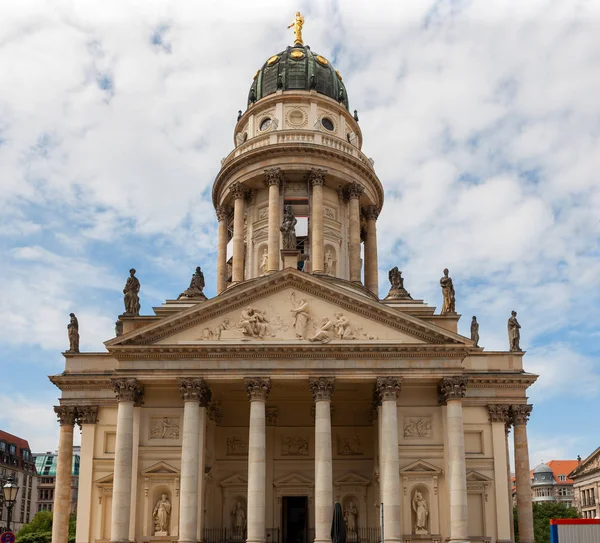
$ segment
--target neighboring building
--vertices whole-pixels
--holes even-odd
[[[107,341],[104,353],[65,352],[65,371],[50,377],[61,391],[60,405],[55,408],[61,424],[53,541],[65,541],[68,521],[70,477],[67,467],[75,422],[83,426],[76,541],[238,541],[284,543],[326,542],[330,537],[334,501],[343,505],[351,541],[379,542],[379,504],[383,503],[385,541],[461,541],[503,543],[513,540],[506,426],[513,423],[521,541],[534,541],[526,425],[532,407],[527,404],[527,390],[537,377],[523,370],[523,351],[486,351],[459,333],[450,278],[442,277],[446,297],[443,312],[409,295],[397,268],[390,273],[393,287],[385,298],[379,298],[376,222],[385,194],[372,162],[361,150],[363,139],[357,116],[350,112],[343,78],[327,59],[304,46],[299,36],[293,45],[267,59],[250,81],[249,102],[234,129],[235,149],[223,160],[211,193],[218,220],[217,295],[209,300],[201,292],[205,282],[199,271],[184,294],[155,308],[152,315],[140,316],[134,269],[126,283],[126,313],[118,318],[115,337]],[[240,54],[255,54],[240,44]],[[397,126],[390,119],[389,138]]]
[[[58,451],[53,452],[35,453],[33,455],[38,475],[38,489],[36,507],[36,512],[45,510],[52,511],[53,507],[58,456]],[[77,506],[80,458],[80,446],[73,446],[72,467],[70,513],[75,515]]]
[[[590,455],[584,460],[579,462],[577,466],[572,470],[569,476],[573,481],[575,504],[584,519],[600,518],[600,446]]]
[[[35,514],[34,506],[37,489],[37,477],[34,463],[28,441],[24,439],[0,430],[0,531],[5,531],[7,519],[7,509],[3,501],[3,494],[1,488],[12,474],[19,487],[17,499],[12,511],[11,530],[17,531],[31,520]]]
[[[565,503],[569,507],[573,505],[573,481],[569,478],[569,474],[577,465],[577,460],[554,460],[538,465],[532,472],[532,482],[533,502],[558,501]]]

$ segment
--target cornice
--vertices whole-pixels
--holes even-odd
[[[334,160],[340,163],[348,165],[370,181],[375,190],[379,201],[375,203],[380,214],[384,200],[384,193],[382,184],[375,172],[359,159],[342,151],[324,145],[292,142],[271,144],[247,151],[224,165],[217,175],[213,184],[212,197],[215,208],[221,204],[219,197],[227,182],[234,174],[245,166],[247,162],[257,162],[257,173],[264,174],[264,167],[259,163],[266,158],[280,157],[288,154],[296,158],[303,155],[323,158],[327,160]]]
[[[105,345],[110,353],[118,353],[126,345],[149,345],[176,333],[244,307],[256,299],[275,293],[290,287],[337,305],[351,312],[388,326],[434,345],[459,345],[462,349],[461,356],[465,356],[469,347],[467,338],[463,344],[459,335],[440,329],[439,331],[432,329],[433,325],[399,312],[380,303],[367,299],[363,299],[347,290],[329,284],[316,278],[290,270],[284,270],[272,275],[251,281],[206,302],[201,307],[195,306],[169,317],[164,318],[157,326],[147,329],[137,329],[123,336],[107,341]],[[234,348],[244,351],[253,344],[229,345],[221,341],[218,346],[212,344],[211,351],[217,351]],[[293,342],[294,350],[316,349],[316,345],[305,345]],[[343,348],[353,349],[357,341],[345,342]],[[203,351],[203,346],[193,346],[198,352]],[[262,344],[261,349],[272,349],[269,345]],[[404,345],[393,345],[393,349],[402,349]],[[368,344],[370,349],[376,348],[377,344]],[[419,344],[414,347],[428,348]],[[167,348],[178,348],[173,345]]]

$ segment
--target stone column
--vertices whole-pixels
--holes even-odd
[[[265,183],[269,188],[268,213],[268,272],[274,272],[279,270],[280,248],[280,228],[281,224],[280,207],[280,187],[283,181],[283,175],[280,168],[265,169]]]
[[[58,456],[53,509],[52,538],[52,543],[67,543],[68,537],[68,528],[70,512],[73,441],[73,435],[76,412],[75,407],[69,406],[55,406],[54,410],[57,415],[60,425]]]
[[[512,506],[509,501],[510,489],[506,475],[506,468],[508,460],[507,455],[505,431],[506,423],[509,419],[509,405],[493,404],[488,406],[489,417],[492,427],[492,442],[493,444],[495,492],[497,527],[497,543],[509,543],[512,541],[511,532],[511,512]]]
[[[505,424],[505,433],[506,467],[506,478],[508,491],[507,491],[510,514],[510,521],[511,541],[515,542],[514,518],[514,514],[512,490],[512,478],[510,462],[509,447],[509,437],[512,420],[510,417],[510,408],[509,410],[509,419]]]
[[[376,225],[379,211],[376,205],[363,206],[363,213],[367,220],[367,229],[364,250],[365,265],[364,267],[365,287],[378,296],[378,262]]]
[[[243,379],[250,402],[249,440],[248,445],[248,493],[247,516],[247,543],[264,543],[266,539],[266,400],[271,387],[271,381],[267,378],[254,377]]]
[[[320,377],[310,379],[309,383],[315,404],[315,543],[331,542],[331,526],[333,511],[333,485],[332,462],[331,413],[331,398],[334,388],[334,378]]]
[[[91,519],[93,466],[95,435],[95,425],[97,421],[98,406],[81,406],[77,408],[76,419],[82,430],[81,445],[80,467],[78,485],[78,503],[76,525],[76,543],[87,543],[92,541],[91,534]]]
[[[401,496],[398,451],[398,431],[397,400],[401,387],[401,379],[394,377],[378,377],[376,383],[376,388],[381,404],[381,427],[383,431],[381,438],[380,463],[381,467],[380,478],[381,497],[384,513],[384,532],[385,542],[401,541],[401,507],[400,502]]]
[[[534,543],[532,496],[528,447],[527,430],[526,425],[533,406],[525,404],[511,406],[510,412],[514,428],[514,453],[516,488],[519,539],[520,543]]]
[[[349,200],[349,249],[350,281],[355,282],[361,282],[360,243],[361,245],[360,230],[360,214],[359,197],[363,194],[364,190],[363,186],[356,182],[352,182],[346,188],[346,193]]]
[[[134,404],[140,400],[143,393],[143,388],[135,378],[119,378],[111,380],[118,403],[116,440],[115,447],[114,474],[112,507],[111,542],[129,542],[129,529],[131,510],[131,496],[133,437],[134,429],[133,418]]]
[[[469,542],[468,529],[468,515],[465,450],[462,405],[462,399],[466,393],[467,377],[455,376],[441,379],[440,385],[440,402],[446,405],[447,454],[448,462],[447,468],[450,514],[450,531],[449,542],[465,543]]]
[[[324,218],[323,195],[323,186],[325,182],[326,174],[326,170],[320,169],[311,169],[308,178],[312,188],[311,215],[310,219],[311,223],[311,253],[312,271],[318,273],[324,273]]]
[[[184,405],[182,441],[180,488],[179,539],[181,543],[197,542],[199,479],[199,455],[205,451],[200,449],[200,436],[204,436],[205,428],[205,417],[201,416],[201,410],[205,410],[206,405],[210,400],[210,390],[202,379],[197,378],[179,379],[180,392]],[[203,473],[199,480],[203,481]]]
[[[240,282],[244,280],[244,231],[245,199],[248,191],[241,182],[236,182],[231,185],[230,190],[235,200],[234,205],[233,251],[232,283]]]
[[[230,208],[223,206],[219,206],[216,211],[218,222],[218,244],[217,267],[217,295],[226,289],[227,271],[227,254],[228,232],[228,219]]]

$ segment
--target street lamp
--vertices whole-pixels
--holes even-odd
[[[19,488],[18,484],[14,481],[14,475],[11,474],[8,479],[6,483],[3,487],[3,497],[6,504],[7,510],[7,531],[10,531],[10,525],[12,518],[12,511],[16,501]]]

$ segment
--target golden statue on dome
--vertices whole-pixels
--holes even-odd
[[[293,27],[294,31],[296,37],[295,38],[294,45],[303,45],[302,33],[302,29],[304,22],[304,18],[299,11],[298,13],[297,11],[294,22],[287,27],[288,29]]]

